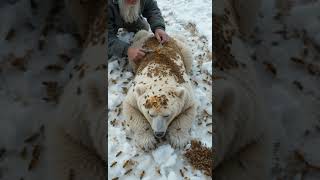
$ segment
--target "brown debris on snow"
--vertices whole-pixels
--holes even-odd
[[[202,170],[205,175],[210,176],[212,177],[213,165],[213,153],[212,148],[208,148],[203,145],[200,141],[192,140],[191,143],[191,148],[187,150],[185,154],[184,155],[192,166],[197,169]]]

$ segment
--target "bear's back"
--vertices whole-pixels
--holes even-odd
[[[139,81],[139,79],[146,81],[150,80],[153,81],[159,82],[163,80],[169,81],[177,84],[182,84],[188,82],[188,76],[187,76],[180,47],[177,44],[176,40],[172,38],[167,42],[161,46],[155,37],[152,37],[145,41],[143,48],[148,51],[143,59],[142,58],[137,67],[136,75],[135,79]]]

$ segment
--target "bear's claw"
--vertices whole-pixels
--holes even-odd
[[[147,132],[147,133],[140,134],[135,136],[136,145],[140,148],[145,151],[148,151],[156,148],[157,141],[154,136],[150,133]]]
[[[179,131],[175,133],[170,133],[169,136],[169,142],[173,148],[178,149],[182,149],[189,143],[190,139],[190,137],[188,133],[187,132]]]

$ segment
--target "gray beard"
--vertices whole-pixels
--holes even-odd
[[[128,23],[132,23],[136,21],[139,17],[140,13],[140,0],[138,0],[136,4],[134,5],[128,5],[125,1],[127,0],[119,0],[119,6],[120,14],[124,20],[124,21]]]

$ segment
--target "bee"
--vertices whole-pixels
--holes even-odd
[[[305,63],[302,59],[294,57],[292,57],[289,59],[295,63],[304,65]]]
[[[31,143],[35,141],[40,135],[40,133],[39,132],[35,133],[23,141],[26,143]]]
[[[59,54],[59,56],[58,54],[59,58],[63,60],[63,62],[67,63],[70,62],[72,58],[65,54]]]
[[[133,169],[128,169],[130,170],[126,171],[124,175],[125,175],[129,174],[132,170]]]
[[[156,167],[156,170],[159,175],[161,175],[160,168],[158,167]]]
[[[85,70],[83,69],[81,69],[79,73],[79,78],[80,80],[83,76],[84,78]]]
[[[10,30],[7,34],[5,38],[5,40],[9,41],[13,38],[15,37],[16,33],[17,32],[13,29],[10,29]]]
[[[116,155],[117,158],[122,152],[123,151],[119,151]]]
[[[110,167],[114,167],[117,163],[117,161],[116,161],[112,163]]]
[[[143,170],[140,175],[140,180],[142,179],[145,174],[145,171]]]
[[[129,161],[128,159],[127,162],[126,160],[123,166],[124,169],[127,165],[128,165]]]
[[[183,173],[182,169],[180,169],[180,173],[182,177],[184,177],[184,173]]]
[[[49,64],[51,65],[47,65],[45,68],[46,70],[50,70],[58,72],[64,69],[62,68],[64,67],[59,66],[61,65],[53,64]]]
[[[296,81],[293,81],[293,83],[299,90],[303,90],[303,88],[302,84],[298,81],[294,80]]]
[[[263,62],[263,64],[264,64],[267,71],[269,71],[274,75],[278,74],[277,73],[277,71],[274,65],[270,63],[266,62]]]
[[[40,145],[35,145],[33,148],[32,154],[32,158],[29,164],[28,169],[29,171],[34,169],[36,165],[37,165],[39,161],[39,157],[41,152],[41,148]]]

